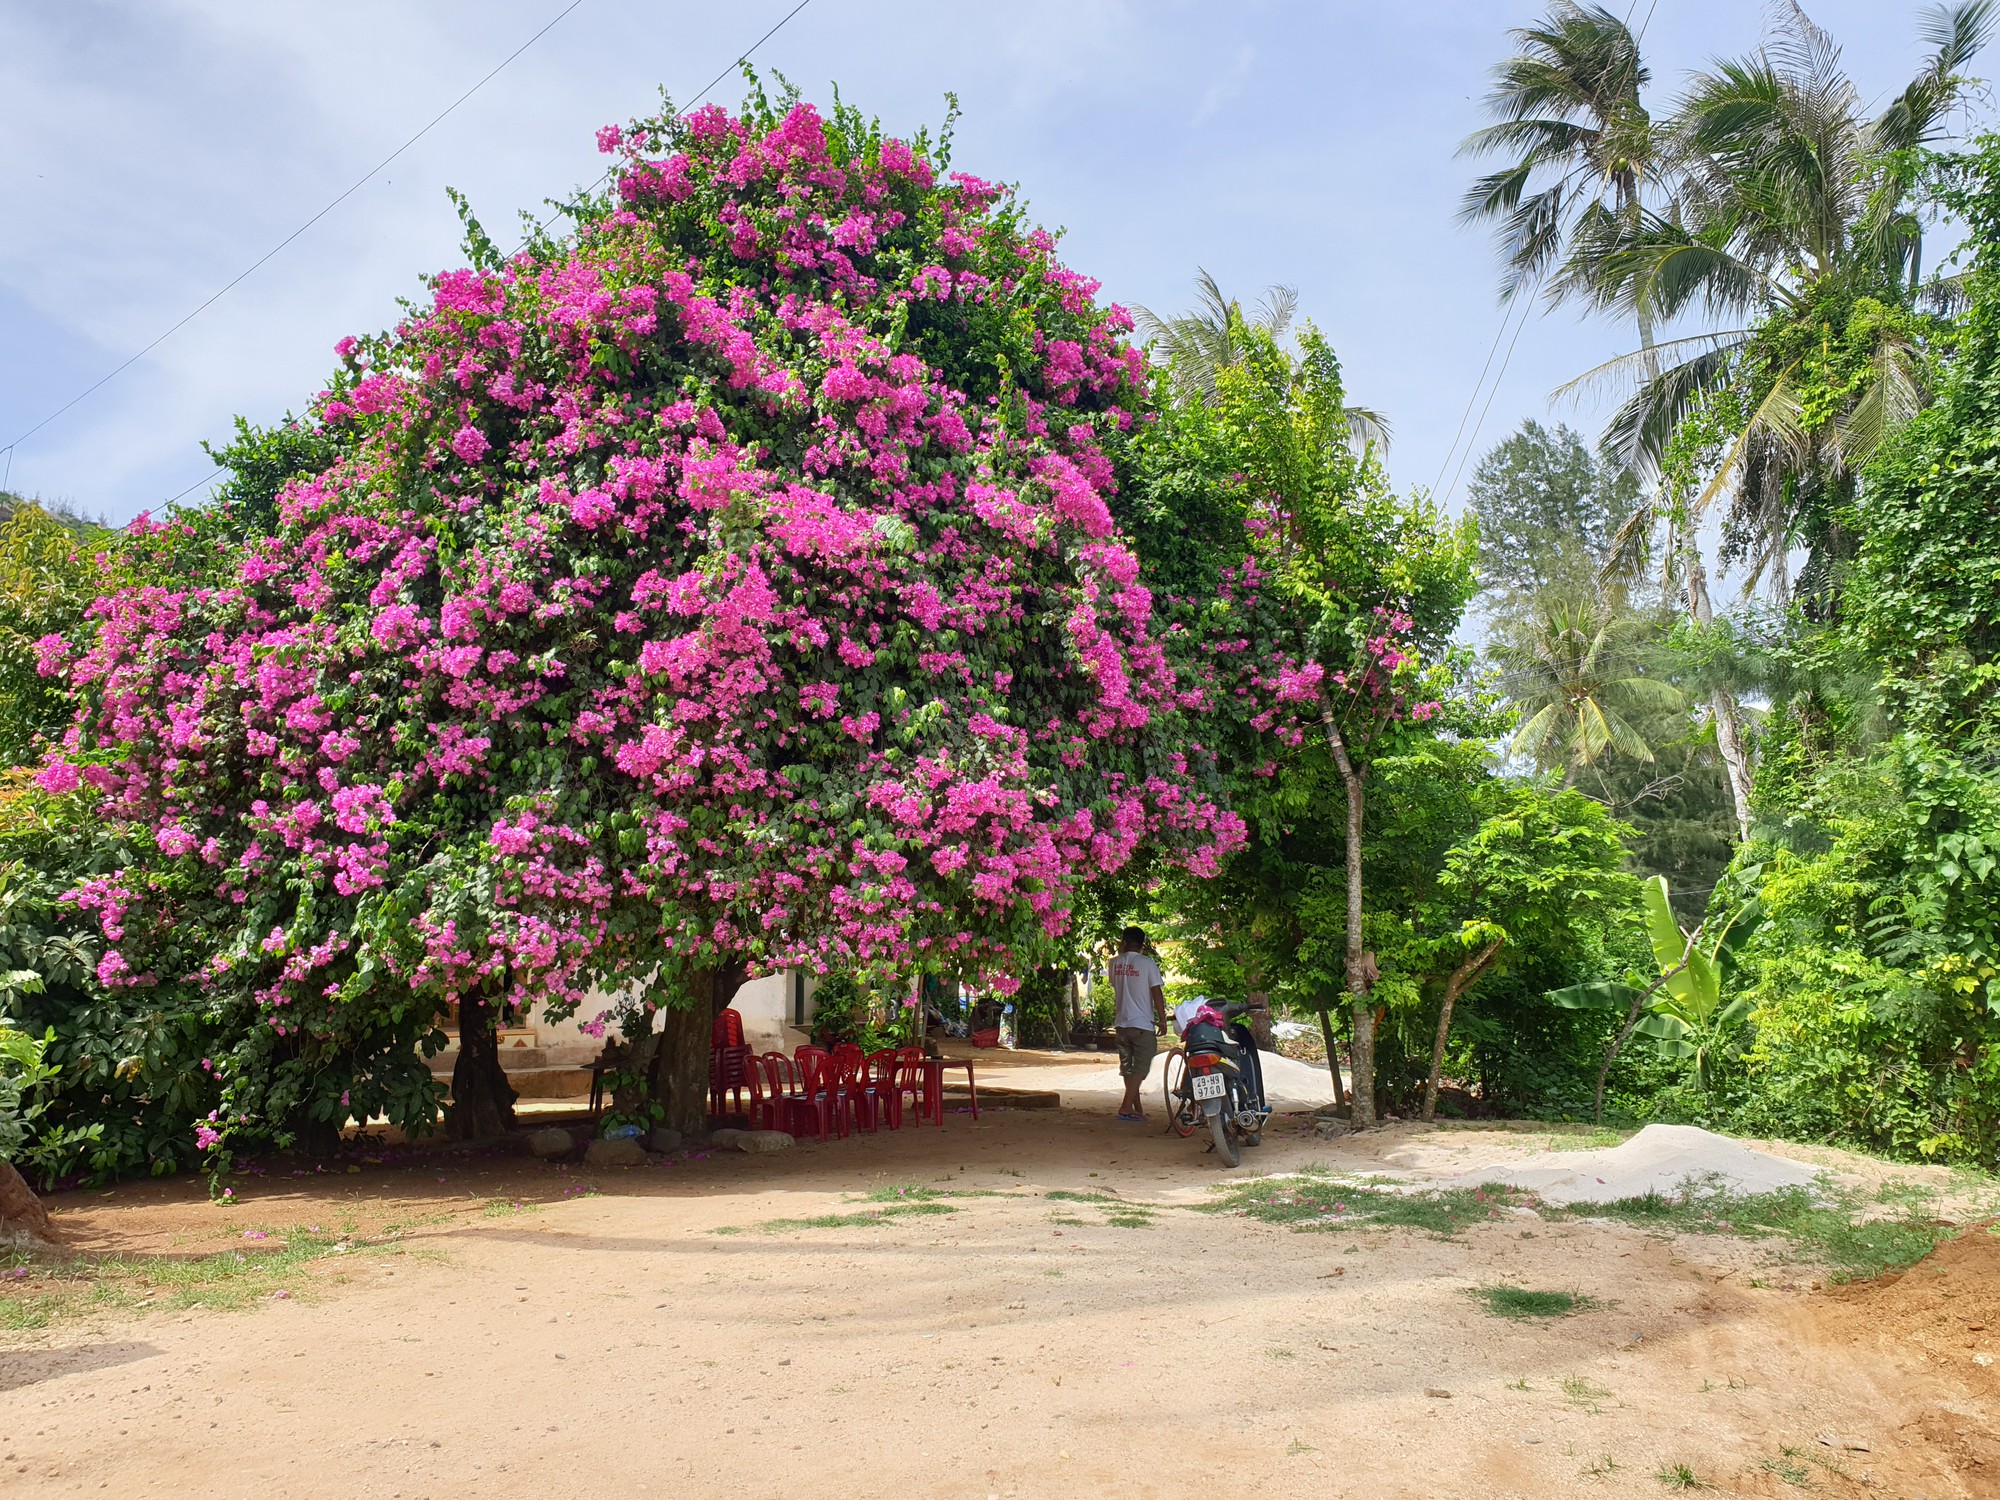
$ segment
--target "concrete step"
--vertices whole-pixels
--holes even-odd
[[[540,1046],[537,1031],[531,1027],[504,1027],[499,1029],[496,1039],[500,1051],[505,1054],[511,1051],[535,1050]],[[446,1042],[440,1055],[456,1054],[460,1044],[459,1035],[455,1029],[445,1028]]]
[[[591,1072],[585,1067],[545,1066],[525,1069],[509,1068],[505,1070],[508,1081],[519,1097],[526,1099],[587,1099],[591,1088]],[[442,1071],[433,1068],[433,1076],[448,1083],[450,1075],[449,1067]]]
[[[502,1069],[511,1076],[515,1072],[560,1065],[540,1047],[518,1048],[501,1051],[499,1056]],[[436,1077],[448,1077],[455,1067],[459,1054],[457,1046],[437,1053],[429,1062],[430,1070]]]

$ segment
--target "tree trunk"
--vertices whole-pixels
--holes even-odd
[[[58,1252],[62,1249],[46,1210],[38,1197],[10,1163],[0,1159],[0,1251]]]
[[[1719,689],[1712,694],[1711,705],[1715,718],[1719,753],[1725,764],[1739,836],[1745,840],[1749,839],[1751,824],[1751,773],[1747,751],[1742,740],[1737,706],[1731,694]]]
[[[1447,979],[1429,1073],[1423,1096],[1421,1118],[1428,1123],[1434,1120],[1442,1068],[1455,1003],[1478,979],[1499,953],[1502,943],[1497,939],[1477,954],[1469,957]]]
[[[513,1106],[518,1096],[501,1067],[497,1037],[499,1001],[468,997],[461,1002],[459,1020],[460,1051],[452,1073],[450,1106],[447,1112],[446,1135],[460,1141],[491,1139],[514,1129],[516,1122]]]
[[[1648,1001],[1674,977],[1684,970],[1706,925],[1705,919],[1687,938],[1687,946],[1680,961],[1665,971],[1633,999],[1622,1027],[1608,1047],[1601,1063],[1594,1095],[1593,1121],[1602,1124],[1603,1098],[1610,1068],[1639,1023]]]
[[[708,1006],[697,1001],[684,1005],[670,1006],[662,1012],[660,1042],[655,1058],[656,1096],[665,1109],[664,1124],[692,1140],[707,1133],[708,1056],[713,1019]],[[711,971],[696,971],[705,983],[711,976]]]
[[[1353,1016],[1351,1063],[1352,1093],[1351,1123],[1356,1130],[1376,1124],[1374,1061],[1375,1016],[1367,997],[1373,981],[1364,964],[1362,929],[1364,790],[1362,776],[1353,763],[1330,708],[1323,713],[1323,723],[1344,784],[1347,820],[1346,841],[1346,928],[1345,979]]]
[[[1246,1001],[1254,1007],[1245,1018],[1259,1051],[1276,1052],[1277,1048],[1269,1008],[1268,992],[1259,990],[1246,992]]]
[[[1336,1108],[1345,1107],[1348,1103],[1330,1012],[1322,1003],[1317,1011],[1321,1026],[1334,1091]]]
[[[1731,694],[1717,687],[1711,694],[1711,709],[1714,714],[1718,752],[1724,763],[1740,838],[1748,840],[1750,830],[1751,771],[1741,733],[1738,707]],[[1714,622],[1704,569],[1691,533],[1685,537],[1683,566],[1690,618],[1704,630]]]
[[[665,1108],[664,1124],[691,1139],[706,1135],[708,1123],[708,1059],[714,1018],[731,1002],[745,978],[746,966],[739,960],[718,967],[689,970],[684,979],[685,1002],[662,1010],[658,1048],[654,1055],[652,1076],[654,1096]]]

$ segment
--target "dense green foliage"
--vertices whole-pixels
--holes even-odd
[[[1479,522],[1479,583],[1502,612],[1553,589],[1574,595],[1595,592],[1596,576],[1609,555],[1615,533],[1638,504],[1639,488],[1635,475],[1592,451],[1575,431],[1559,423],[1553,430],[1532,419],[1481,457],[1467,488],[1467,505]]]
[[[1990,140],[1943,171],[1981,251],[1966,284],[1967,305],[1927,371],[1938,396],[1878,453],[1841,520],[1852,541],[1838,609],[1798,622],[1786,645],[1789,669],[1757,787],[1763,826],[1741,859],[1760,863],[1768,922],[1751,947],[1750,994],[1758,1007],[1744,1059],[1740,1118],[1774,1132],[1860,1141],[1906,1153],[1992,1161],[2000,1144],[2000,775],[1994,761],[2000,730],[1991,690],[2000,641],[2000,272],[1991,247],[2000,228],[2000,144]]]

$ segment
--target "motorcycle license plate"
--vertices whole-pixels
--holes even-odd
[[[1225,1095],[1227,1085],[1225,1076],[1220,1073],[1210,1073],[1196,1076],[1192,1079],[1192,1097],[1196,1100],[1218,1099]]]

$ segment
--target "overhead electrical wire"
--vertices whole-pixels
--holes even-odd
[[[211,296],[122,363],[9,442],[0,452],[6,455],[6,476],[10,480],[12,458],[17,446],[102,388],[208,309],[332,211],[437,126],[585,1],[571,0],[561,11],[444,109],[356,181]],[[733,71],[740,67],[812,2],[799,0],[797,4],[712,78],[690,101],[689,109],[700,102]],[[195,482],[163,503],[171,504],[223,476],[216,474]],[[585,191],[593,191],[610,176],[609,170]],[[553,214],[536,227],[538,232],[557,216]]]
[[[812,0],[798,0],[791,10],[725,67],[696,94],[685,107],[689,112],[732,72],[739,69],[768,41],[810,4]],[[541,220],[516,248],[516,255],[531,240],[565,211],[566,204]],[[615,170],[615,166],[607,169],[583,190],[582,196],[593,192],[609,180]]]
[[[437,126],[585,1],[572,0],[555,16],[445,108],[328,203],[204,301],[101,378],[6,444],[8,453],[121,374],[208,309],[340,205]]]
[[[1442,493],[1446,501],[1456,489],[1497,391],[1510,363],[1542,277],[1538,274],[1535,285],[1524,300],[1524,310],[1489,390],[1485,388],[1486,375],[1506,330],[1513,309],[1509,307],[1504,313],[1451,444],[1440,467],[1438,478],[1432,486],[1433,498],[1438,498],[1438,487],[1456,455],[1459,461],[1449,488]],[[1463,455],[1459,451],[1459,439],[1464,433],[1474,405],[1478,403],[1482,389],[1486,389],[1486,400],[1465,444]],[[1635,48],[1643,42],[1659,0],[1650,0],[1648,11],[1634,40]],[[1631,0],[1624,21],[1627,28],[1636,9],[1637,0]]]

